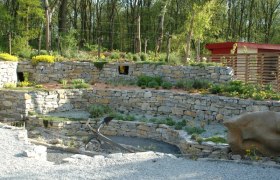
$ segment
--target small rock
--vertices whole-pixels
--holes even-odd
[[[52,139],[48,141],[49,144],[53,144],[53,145],[57,144],[61,144],[64,142],[60,139]]]
[[[241,156],[239,155],[232,155],[231,158],[233,160],[241,160]]]

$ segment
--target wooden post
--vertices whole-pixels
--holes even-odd
[[[276,78],[277,83],[277,87],[276,88],[279,93],[280,89],[280,74],[279,70],[280,66],[280,54],[278,54],[278,59],[277,57],[278,61],[277,68],[278,66],[277,70],[276,75],[277,80]]]
[[[246,60],[245,65],[246,63],[245,68],[245,82],[247,85],[249,78],[248,80],[249,74],[248,76],[249,71],[248,73],[249,69],[249,64],[248,59],[248,55],[246,55],[245,62]]]

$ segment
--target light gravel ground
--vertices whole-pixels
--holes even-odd
[[[48,179],[96,179],[112,179],[117,180],[122,179],[126,180],[149,179],[155,180],[156,179],[204,179],[230,179],[237,180],[247,179],[262,180],[264,179],[275,180],[280,178],[280,168],[271,168],[258,166],[224,162],[196,161],[179,158],[170,155],[151,152],[127,154],[113,154],[106,157],[100,156],[91,157],[82,155],[75,155],[70,158],[65,159],[65,163],[61,164],[56,164],[43,160],[25,157],[21,154],[25,150],[32,148],[34,145],[26,143],[22,140],[19,140],[18,135],[21,130],[6,129],[0,126],[0,179]]]

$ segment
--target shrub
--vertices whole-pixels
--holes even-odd
[[[87,83],[85,83],[84,79],[74,79],[73,81],[72,79],[72,83],[71,81],[73,88],[81,89],[79,88],[87,88],[91,86]]]
[[[32,57],[31,63],[34,65],[36,65],[40,62],[50,63],[54,63],[55,62],[55,58],[54,56],[46,55],[40,55]]]
[[[141,52],[140,57],[141,61],[147,61],[148,56],[146,55],[148,54],[142,53]]]
[[[175,129],[178,130],[182,130],[185,125],[186,127],[186,120],[182,120],[182,121],[176,123],[175,125]]]
[[[191,127],[187,126],[186,128],[185,126],[185,131],[189,134],[195,134],[193,133],[200,134],[204,132],[206,130],[199,127]]]
[[[93,62],[94,66],[99,70],[102,70],[104,66],[104,65],[108,63],[107,61],[96,61],[98,62]]]
[[[218,94],[222,92],[222,86],[220,85],[215,85],[211,86],[210,90],[209,88],[210,93],[214,94]]]
[[[17,86],[17,84],[15,83],[5,83],[3,87],[5,88],[9,88],[7,89],[12,88],[16,88]]]
[[[155,80],[151,80],[153,81],[148,82],[147,87],[151,88],[155,88],[159,87],[159,85]]]
[[[169,117],[165,119],[165,124],[170,126],[174,126],[175,125],[175,121],[171,118]]]
[[[4,60],[5,61],[12,61],[17,62],[18,60],[19,59],[15,56],[11,55],[7,53],[0,53],[0,59]]]
[[[121,55],[120,57],[120,53],[116,52],[112,52],[110,56],[111,59],[120,59]]]
[[[209,81],[203,80],[194,80],[193,83],[192,87],[195,89],[207,89],[211,86],[210,85]]]
[[[91,105],[88,110],[90,114],[90,117],[94,118],[98,118],[103,116],[104,115],[109,113],[112,112],[111,108],[107,106],[103,105]]]
[[[128,60],[133,60],[133,54],[131,53],[127,53],[126,55],[125,53],[125,58]]]
[[[141,60],[138,54],[134,54],[132,58],[134,62],[135,61],[136,63],[136,61],[140,61]]]
[[[22,82],[18,82],[17,85],[19,87],[27,87],[32,86],[32,83],[28,81],[24,81]]]
[[[43,85],[42,84],[39,84],[35,85],[35,88],[43,88]]]
[[[161,86],[162,86],[163,89],[171,89],[173,85],[171,84],[173,83],[167,82],[163,82]]]

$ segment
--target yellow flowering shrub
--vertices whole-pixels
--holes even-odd
[[[11,55],[7,53],[0,53],[0,60],[11,61],[16,61],[14,62],[18,61],[18,57]]]
[[[31,63],[34,65],[38,64],[39,62],[54,63],[55,61],[55,57],[50,55],[40,55],[32,57]]]

